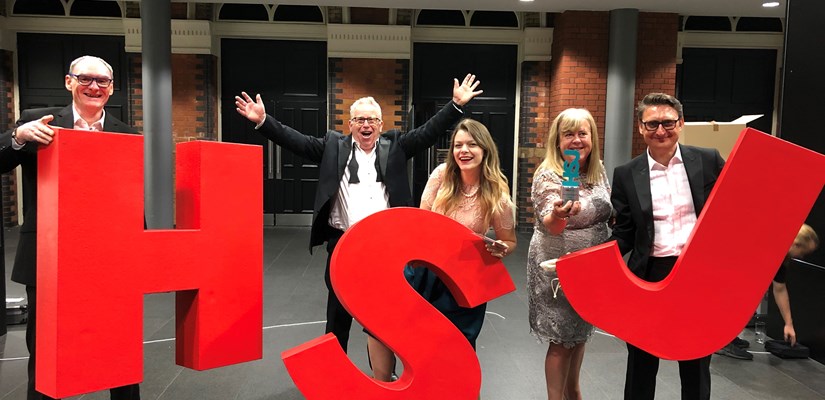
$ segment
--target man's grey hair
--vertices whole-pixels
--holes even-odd
[[[73,74],[77,65],[78,64],[85,61],[97,61],[103,64],[108,70],[110,74],[110,78],[114,79],[113,73],[113,69],[110,64],[101,58],[95,56],[85,55],[80,57],[79,57],[74,60],[70,63],[69,72],[71,74]]]
[[[373,97],[369,96],[367,97],[363,97],[358,99],[351,105],[350,110],[350,117],[353,118],[354,116],[355,108],[359,105],[363,104],[368,105],[375,107],[378,111],[378,118],[382,118],[381,107]]]

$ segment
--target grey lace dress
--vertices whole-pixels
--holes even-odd
[[[601,183],[596,185],[581,185],[580,193],[581,210],[579,214],[570,217],[563,232],[559,236],[550,235],[540,220],[552,211],[554,202],[560,199],[562,178],[554,172],[542,169],[533,176],[532,197],[536,221],[528,252],[528,264],[527,269],[529,304],[529,320],[531,332],[541,341],[561,344],[568,348],[587,341],[593,333],[594,327],[579,316],[569,303],[558,281],[556,272],[547,272],[538,265],[543,261],[557,258],[567,253],[596,245],[605,241],[608,236],[607,222],[611,214],[610,187],[605,172]]]

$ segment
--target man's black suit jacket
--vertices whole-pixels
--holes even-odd
[[[609,240],[616,240],[623,255],[632,251],[628,263],[629,270],[644,280],[647,275],[647,264],[652,251],[654,235],[654,228],[650,182],[650,173],[647,155],[647,151],[614,170],[611,201],[616,213],[616,222]],[[717,150],[684,145],[680,145],[681,152],[691,191],[696,215],[699,216],[712,189],[724,165],[724,161]]]
[[[36,286],[36,244],[37,212],[37,152],[39,145],[31,142],[25,144],[19,151],[12,148],[12,129],[0,135],[0,172],[4,173],[10,171],[19,165],[22,166],[24,223],[21,227],[19,240],[12,275],[13,281],[29,286]],[[18,126],[50,114],[54,116],[51,126],[71,129],[74,125],[72,105],[61,107],[24,110],[16,125]],[[108,113],[105,118],[103,130],[108,132],[129,133],[138,133],[134,129]]]
[[[268,115],[265,121],[259,130],[268,139],[300,156],[319,164],[320,174],[314,201],[314,210],[310,242],[310,249],[325,242],[328,238],[328,220],[333,199],[337,196],[340,184],[352,146],[352,136],[329,130],[322,138],[305,135],[285,125]],[[451,101],[423,125],[405,134],[395,130],[383,133],[377,142],[378,160],[378,174],[382,177],[388,191],[390,207],[405,206],[414,206],[407,176],[407,161],[417,153],[434,145],[439,137],[446,134],[464,115]]]

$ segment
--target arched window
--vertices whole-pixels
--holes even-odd
[[[18,0],[14,3],[12,14],[19,14],[50,15],[57,15],[64,16],[66,12],[62,3],[60,0]]]
[[[80,0],[75,0],[70,9],[70,15],[75,16],[115,17],[119,18],[122,16],[120,7],[116,1],[102,1]]]
[[[323,15],[319,7],[315,6],[282,5],[281,5],[278,5],[275,11],[273,21],[305,22],[315,22],[322,23],[324,22]]]
[[[265,5],[261,4],[233,4],[223,4],[220,9],[218,19],[221,20],[236,20],[259,21],[268,21],[269,19],[268,11]]]
[[[464,12],[459,10],[420,10],[417,20],[417,25],[466,26]]]
[[[736,30],[742,32],[783,32],[783,28],[781,20],[778,18],[743,17],[742,17],[737,21]]]
[[[712,16],[689,16],[685,24],[685,31],[730,31],[732,30],[730,18],[726,17]]]
[[[482,11],[474,11],[471,18],[470,26],[483,27],[511,27],[518,28],[519,26],[518,18],[514,12]]]

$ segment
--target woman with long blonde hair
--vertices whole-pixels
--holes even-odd
[[[579,316],[568,302],[559,283],[555,271],[546,271],[540,266],[541,262],[557,258],[564,254],[601,243],[608,238],[607,222],[611,214],[610,187],[600,157],[598,129],[592,116],[587,110],[571,108],[561,112],[552,123],[545,146],[547,150],[544,161],[537,169],[533,177],[532,196],[536,220],[528,252],[528,277],[529,319],[531,332],[541,341],[549,344],[545,360],[545,371],[548,399],[581,399],[579,376],[586,344],[595,328]],[[578,201],[562,201],[562,184],[565,178],[564,163],[575,163],[575,156],[565,156],[565,151],[578,152]]]
[[[516,246],[516,237],[514,227],[514,205],[511,198],[507,180],[501,171],[497,148],[488,129],[480,122],[470,119],[464,119],[458,123],[451,137],[451,156],[432,172],[423,193],[420,208],[430,210],[450,217],[478,234],[483,235],[492,227],[497,240],[487,245],[487,249],[493,256],[501,258],[512,253]],[[460,307],[444,283],[432,272],[425,268],[408,266],[405,271],[408,280],[419,293],[447,317],[465,336],[474,348],[483,323],[487,303],[471,308]],[[377,339],[368,336],[369,355],[375,379],[386,381],[391,380],[394,357],[393,353]]]

